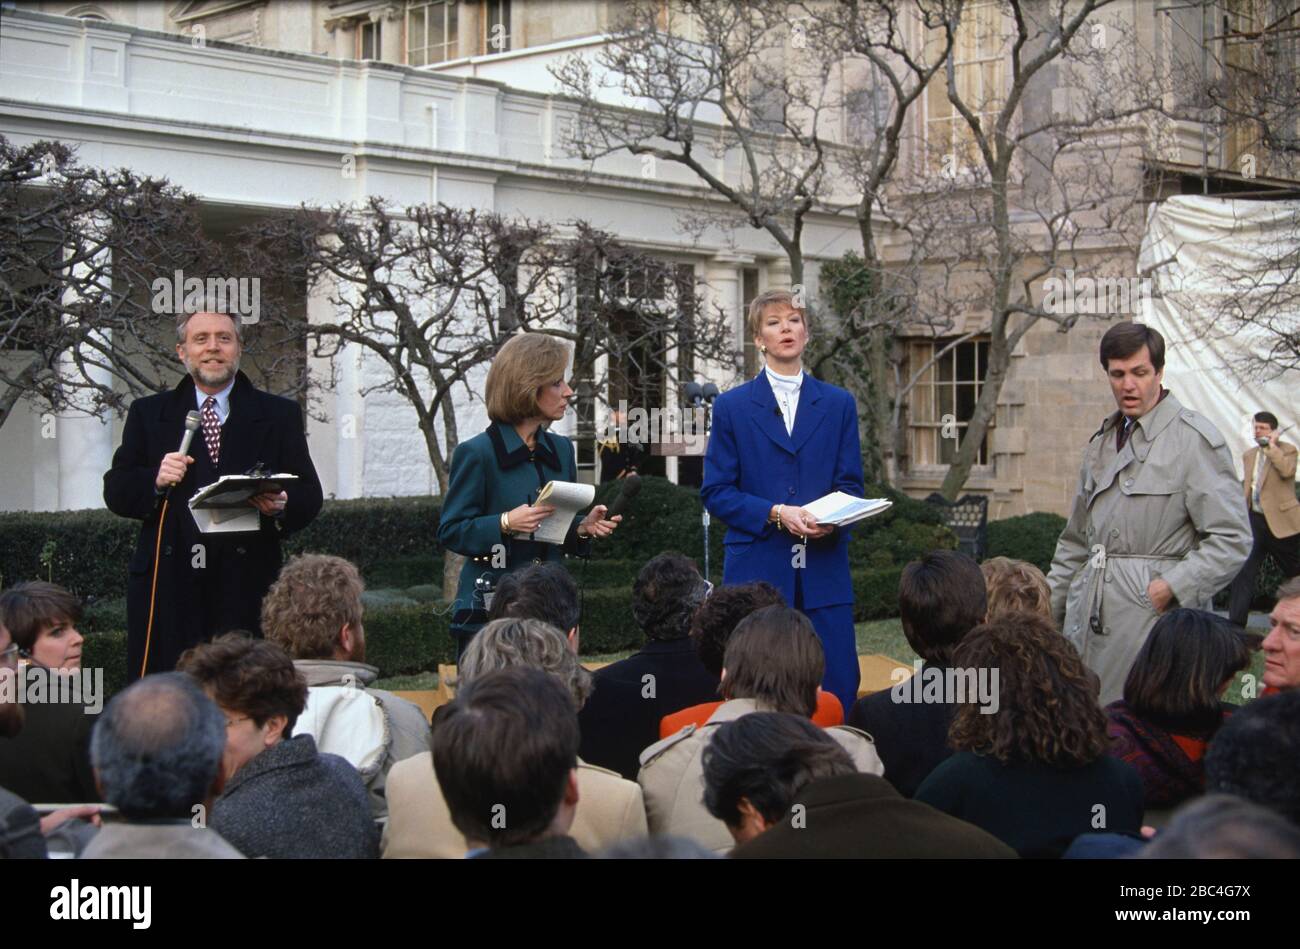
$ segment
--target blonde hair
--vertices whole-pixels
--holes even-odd
[[[363,582],[358,570],[351,562],[337,556],[307,553],[295,556],[283,568],[263,599],[261,614],[261,624],[266,638],[280,645],[294,660],[331,659],[340,642],[340,631],[347,624],[356,632],[361,628]]]
[[[1050,588],[1042,571],[1034,565],[1024,561],[998,556],[984,561],[980,566],[987,588],[987,622],[992,623],[999,617],[1012,612],[1025,612],[1039,615],[1052,623],[1052,614]]]
[[[797,305],[793,294],[790,290],[780,289],[770,289],[758,295],[750,304],[748,316],[748,325],[751,337],[756,337],[760,335],[760,324],[764,310],[769,306],[775,304],[783,304],[798,312],[804,319],[806,325],[808,317],[804,307]]]
[[[485,387],[485,397],[489,417],[495,422],[513,425],[538,415],[537,393],[539,389],[563,377],[569,361],[568,345],[553,336],[537,333],[523,333],[511,337],[500,349],[489,370]]]

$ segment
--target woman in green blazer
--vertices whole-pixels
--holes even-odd
[[[574,391],[563,381],[570,354],[564,343],[546,334],[524,333],[513,337],[501,348],[488,373],[485,395],[491,425],[481,434],[457,446],[453,456],[448,489],[443,500],[437,537],[439,544],[468,558],[460,575],[451,628],[458,641],[458,658],[469,640],[486,621],[487,597],[501,576],[517,568],[550,560],[561,561],[565,553],[588,556],[591,539],[610,535],[622,516],[605,520],[606,506],[597,504],[585,517],[575,517],[562,546],[530,540],[532,532],[556,508],[533,504],[540,489],[550,480],[577,481],[576,456],[570,439],[547,431],[547,425],[562,418]]]

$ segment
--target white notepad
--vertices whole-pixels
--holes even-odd
[[[843,492],[836,491],[803,506],[819,523],[837,526],[845,526],[876,515],[892,507],[892,501],[885,499],[870,499],[856,498]]]
[[[558,481],[550,481],[540,490],[534,505],[549,504],[557,509],[541,522],[532,535],[533,540],[559,545],[563,544],[574,517],[582,510],[590,506],[595,496],[595,485]]]

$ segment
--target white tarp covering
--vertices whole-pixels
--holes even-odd
[[[1244,355],[1267,350],[1269,333],[1261,328],[1218,318],[1224,300],[1243,297],[1247,312],[1268,293],[1270,261],[1276,260],[1280,249],[1300,238],[1300,201],[1257,201],[1198,196],[1177,196],[1151,206],[1139,257],[1141,271],[1162,260],[1170,260],[1153,271],[1155,290],[1145,305],[1145,320],[1163,335],[1167,343],[1164,383],[1182,403],[1210,418],[1228,440],[1240,475],[1242,452],[1253,446],[1252,415],[1267,410],[1279,418],[1282,430],[1294,425],[1284,440],[1300,444],[1300,372],[1292,371],[1264,380],[1240,367]],[[1269,307],[1268,318],[1276,326],[1300,326],[1300,294],[1292,293],[1285,308]]]

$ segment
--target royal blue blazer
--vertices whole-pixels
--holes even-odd
[[[799,540],[768,521],[772,504],[803,505],[837,489],[859,498],[865,493],[855,399],[846,391],[804,374],[792,435],[788,433],[765,372],[719,396],[714,404],[701,493],[706,509],[727,524],[723,584],[730,585],[762,580],[780,589],[789,604],[795,605],[795,546]],[[837,529],[824,538],[808,541],[801,578],[804,609],[853,603],[848,556],[849,529]]]

